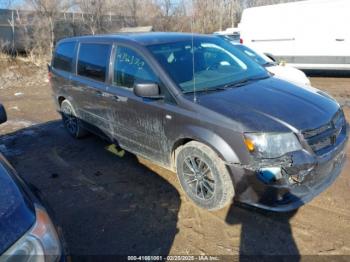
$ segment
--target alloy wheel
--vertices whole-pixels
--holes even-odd
[[[194,195],[198,198],[203,200],[207,200],[211,199],[214,195],[215,191],[215,182],[214,177],[210,168],[208,164],[204,160],[199,157],[195,156],[190,156],[185,159],[183,166],[183,172],[185,181],[191,190]]]
[[[64,107],[63,110],[63,121],[65,126],[71,134],[75,134],[77,131],[78,126],[78,122],[77,118],[73,115],[72,109],[69,107]]]

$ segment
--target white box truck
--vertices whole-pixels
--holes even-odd
[[[270,53],[278,59],[286,62],[291,65],[301,69],[327,69],[350,70],[350,0],[310,0],[304,1],[244,9],[239,27],[241,32],[241,40],[245,45],[264,53]]]

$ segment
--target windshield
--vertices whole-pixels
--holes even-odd
[[[236,45],[234,46],[243,52],[256,62],[263,66],[270,65],[274,64],[274,63],[271,59],[266,56],[262,54],[258,54],[258,53],[249,48],[244,45]]]
[[[237,83],[241,83],[245,81],[270,77],[267,71],[229,43],[226,41],[216,37],[194,37],[193,49],[192,46],[192,40],[154,45],[148,46],[148,48],[154,56],[167,72],[174,81],[184,93],[191,92],[195,89],[196,91],[211,90],[215,90],[227,86],[231,86]]]

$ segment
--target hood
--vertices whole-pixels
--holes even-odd
[[[33,207],[28,197],[22,189],[18,181],[10,173],[10,169],[8,169],[6,160],[0,155],[0,255],[6,251],[9,247],[28,231],[35,221],[35,217]]]
[[[245,131],[284,132],[292,130],[299,130],[298,131],[320,127],[330,121],[333,116],[340,109],[338,103],[325,95],[305,89],[291,83],[272,77],[245,85],[223,91],[204,93],[198,93],[198,103],[206,108],[230,118],[235,121],[241,123]]]
[[[282,66],[276,65],[274,66],[270,66],[266,67],[267,70],[275,75],[275,77],[298,84],[303,85],[310,85],[310,81],[305,74],[305,73],[298,69],[288,66]]]

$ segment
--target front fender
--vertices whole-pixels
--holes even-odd
[[[181,136],[175,141],[180,141],[184,139],[188,139],[195,140],[199,142],[203,143],[211,147],[219,156],[225,163],[240,163],[240,160],[236,153],[233,149],[224,139],[214,132],[198,126],[187,126],[183,131]]]

